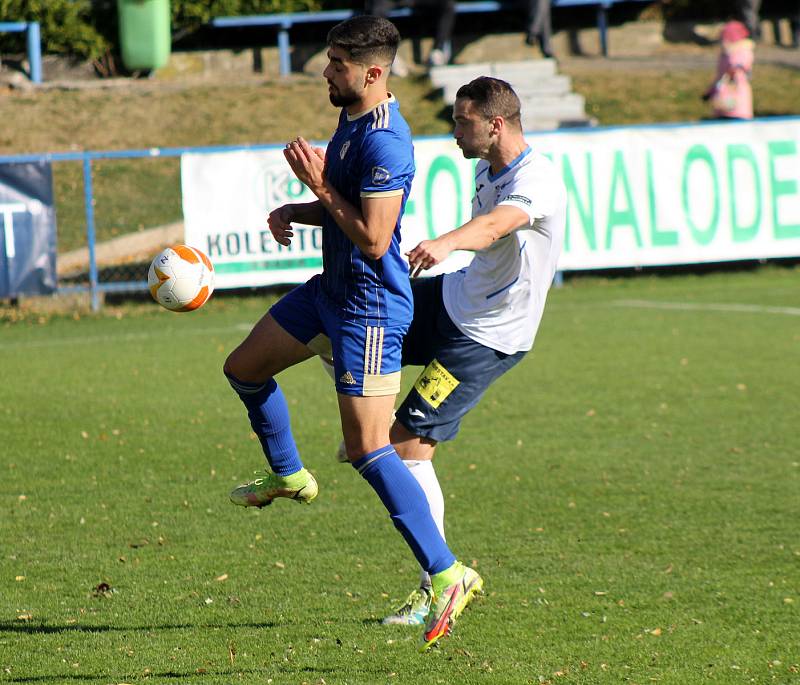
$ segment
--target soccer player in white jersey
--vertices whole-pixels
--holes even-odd
[[[293,237],[292,222],[322,226],[323,271],[279,300],[226,360],[223,371],[244,404],[269,466],[257,478],[231,491],[230,500],[241,506],[263,507],[282,497],[309,504],[317,497],[318,485],[301,461],[291,429],[287,404],[274,375],[328,348],[335,364],[335,383],[347,455],[353,466],[376,492],[422,567],[431,575],[435,594],[452,598],[435,621],[445,626],[482,588],[481,576],[455,559],[433,518],[424,492],[400,459],[389,441],[389,424],[395,397],[399,393],[402,338],[412,318],[412,298],[407,265],[400,252],[400,222],[415,170],[410,131],[386,82],[400,40],[396,27],[386,19],[362,15],[336,25],[328,34],[328,64],[323,72],[332,105],[342,108],[338,125],[325,154],[300,137],[287,144],[283,154],[297,178],[318,198],[314,202],[282,205],[270,214],[268,224],[275,241],[287,246]],[[423,649],[430,647],[447,631],[424,631]]]
[[[471,221],[435,239],[423,241],[407,254],[413,276],[442,262],[454,249],[476,252],[470,266],[454,273],[413,281],[414,318],[403,345],[402,363],[426,367],[397,411],[390,437],[396,450],[425,492],[438,527],[444,536],[444,498],[432,464],[437,443],[455,438],[462,418],[477,403],[491,383],[519,362],[533,345],[564,239],[567,193],[555,164],[529,146],[522,134],[519,99],[507,82],[483,76],[459,88],[454,107],[454,137],[465,158],[478,158]],[[437,614],[438,597],[431,590],[429,575],[422,569],[419,588],[383,623],[415,625],[423,623],[429,614]]]

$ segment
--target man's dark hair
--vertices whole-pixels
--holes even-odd
[[[521,107],[519,98],[508,82],[491,77],[481,76],[459,88],[456,95],[456,99],[463,98],[472,101],[475,108],[484,118],[489,119],[495,116],[501,116],[504,120],[521,128]]]
[[[376,63],[388,66],[393,62],[400,40],[400,35],[393,23],[384,18],[368,15],[359,15],[338,24],[331,29],[327,36],[327,43],[329,47],[339,48],[347,52],[352,61],[362,64]]]

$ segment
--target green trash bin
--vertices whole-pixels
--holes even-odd
[[[171,21],[169,0],[117,0],[120,39],[122,58],[125,67],[132,71],[157,69],[167,64],[171,49]]]

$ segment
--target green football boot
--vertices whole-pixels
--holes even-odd
[[[312,474],[303,468],[299,471],[287,476],[281,476],[269,471],[256,471],[257,478],[234,489],[230,494],[230,498],[233,503],[240,506],[261,508],[272,503],[275,498],[283,497],[292,499],[300,503],[309,504],[315,499],[318,493],[318,485]]]
[[[437,595],[435,604],[430,613],[427,625],[424,631],[420,651],[426,651],[443,637],[449,635],[456,620],[471,601],[474,596],[483,592],[483,580],[476,571],[458,562],[455,570],[459,575],[455,581],[440,590]],[[436,576],[433,576],[434,587],[436,584]]]
[[[432,591],[428,588],[421,587],[416,589],[408,596],[403,605],[398,608],[395,612],[385,617],[382,621],[382,625],[424,625],[426,618],[429,614],[433,598]]]

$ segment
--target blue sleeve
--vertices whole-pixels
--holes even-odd
[[[361,194],[381,193],[402,190],[408,186],[415,172],[413,145],[410,138],[390,129],[379,129],[368,132],[362,147],[360,188]]]

